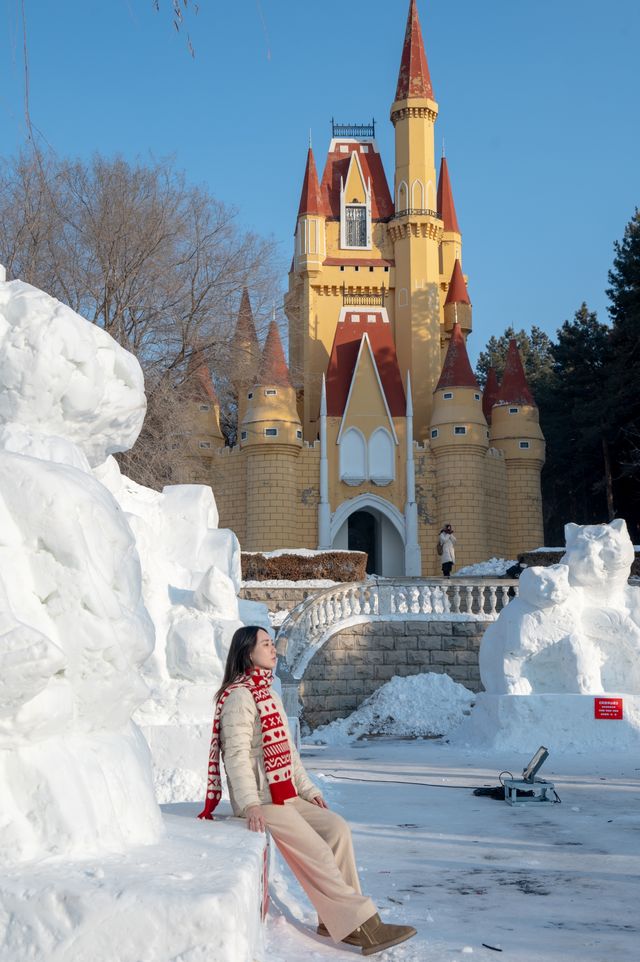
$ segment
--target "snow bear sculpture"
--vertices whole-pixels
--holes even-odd
[[[629,588],[627,582],[634,551],[623,519],[609,524],[585,526],[566,525],[566,552],[560,565],[526,569],[521,575],[519,596],[510,603],[484,634],[479,657],[482,682],[487,693],[513,695],[556,693],[595,694],[605,692],[640,693],[640,613],[635,591]]]
[[[0,866],[48,856],[84,856],[123,850],[132,845],[156,842],[163,828],[154,795],[149,750],[130,716],[149,693],[138,669],[154,647],[153,625],[142,602],[140,564],[132,531],[111,493],[91,475],[89,465],[134,443],[145,409],[142,376],[137,362],[105,334],[42,292],[18,281],[0,284],[0,540]]]

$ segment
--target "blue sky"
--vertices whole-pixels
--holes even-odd
[[[61,157],[119,153],[130,159],[172,156],[191,182],[205,184],[216,197],[237,208],[242,225],[277,238],[282,251],[284,289],[310,127],[318,166],[322,168],[330,136],[330,121],[367,122],[373,115],[389,181],[393,181],[393,130],[389,121],[409,0],[238,0],[234,3],[201,0],[197,17],[189,6],[181,33],[174,31],[169,0],[160,0],[160,12],[147,0],[26,0],[31,117],[42,136]],[[473,358],[492,334],[499,335],[508,324],[527,328],[536,323],[550,334],[585,301],[605,320],[607,276],[614,247],[640,198],[639,68],[640,4],[635,0],[456,0],[418,0],[433,88],[441,110],[436,130],[438,153],[443,136],[463,239],[463,263],[474,308],[474,331],[469,344]],[[0,142],[2,154],[11,154],[25,142],[24,70],[18,0],[0,4]],[[188,51],[187,32],[195,50],[195,60]]]

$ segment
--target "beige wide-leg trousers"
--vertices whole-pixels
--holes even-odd
[[[284,858],[303,888],[334,941],[339,942],[377,912],[377,908],[369,898],[362,895],[355,860],[350,829],[343,818],[330,810],[324,809],[296,796],[281,805],[267,804],[262,806],[267,827]]]

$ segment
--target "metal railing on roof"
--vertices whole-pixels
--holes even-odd
[[[428,216],[436,218],[440,218],[437,211],[431,209],[419,208],[404,208],[404,209],[396,211],[391,219],[395,219],[408,216]]]
[[[350,138],[375,139],[375,119],[372,119],[371,124],[340,124],[335,122],[333,117],[331,121],[332,129],[332,138]]]

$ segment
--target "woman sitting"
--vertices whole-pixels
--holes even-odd
[[[211,819],[221,796],[220,752],[226,769],[231,805],[236,816],[245,818],[249,829],[256,832],[269,831],[283,856],[318,912],[318,934],[361,947],[363,956],[382,951],[415,935],[414,927],[387,924],[382,922],[372,901],[362,894],[356,867],[350,830],[344,819],[329,810],[319,790],[306,773],[291,737],[282,703],[271,687],[277,656],[273,641],[264,629],[253,626],[238,629],[233,637],[227,659],[223,681],[216,698],[205,809],[198,817]]]

